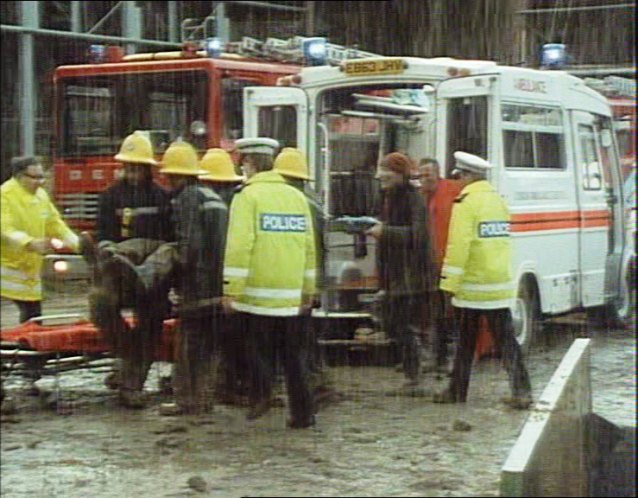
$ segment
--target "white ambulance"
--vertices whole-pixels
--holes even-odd
[[[282,78],[278,87],[249,87],[244,90],[244,136],[268,136],[307,152],[314,188],[330,220],[325,236],[327,288],[316,317],[364,319],[376,285],[374,239],[343,231],[343,218],[378,215],[378,185],[374,178],[379,158],[392,151],[403,151],[416,161],[425,157],[436,157],[447,175],[453,167],[453,151],[461,150],[485,158],[494,165],[489,180],[507,201],[511,211],[515,277],[519,295],[513,309],[519,342],[528,347],[544,318],[576,310],[603,309],[613,312],[618,320],[627,321],[633,312],[626,285],[620,285],[624,244],[622,181],[610,107],[606,99],[567,72],[499,66],[495,62],[445,58],[373,57],[342,61],[336,65],[304,68],[297,75]]]

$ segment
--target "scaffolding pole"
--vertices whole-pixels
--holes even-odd
[[[20,98],[20,155],[35,155],[35,128],[36,100],[37,96],[36,87],[34,52],[34,37],[32,33],[23,32],[19,38],[19,60],[20,86],[21,91]],[[23,26],[36,30],[39,26],[39,2],[21,2],[20,20]]]
[[[68,31],[53,30],[40,28],[31,28],[24,26],[10,25],[4,24],[0,26],[0,31],[7,32],[11,32],[23,34],[29,34],[37,36],[47,36],[99,42],[130,43],[162,47],[168,46],[173,47],[180,48],[182,44],[176,42],[142,39],[127,38],[120,36],[98,35],[83,33],[76,33]],[[26,3],[33,3],[31,2],[23,2]]]
[[[561,7],[548,8],[528,9],[518,11],[519,14],[553,13],[562,12],[587,11],[601,10],[620,9],[635,8],[635,3],[625,3],[621,4],[602,5],[592,6],[583,6]]]

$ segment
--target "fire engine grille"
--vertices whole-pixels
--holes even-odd
[[[72,194],[63,194],[59,196],[58,200],[63,216],[67,220],[95,220],[97,216],[98,200],[98,194],[94,193],[74,193]]]

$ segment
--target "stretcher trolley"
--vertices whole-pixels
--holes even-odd
[[[30,390],[37,392],[34,382],[46,375],[56,376],[67,371],[86,369],[103,372],[110,372],[113,367],[114,358],[110,355],[109,347],[97,326],[81,314],[61,314],[35,317],[20,325],[0,331],[0,352],[3,383],[9,376],[18,375],[30,382]],[[176,318],[164,320],[163,335],[154,356],[156,361],[173,361],[174,341],[176,326]],[[125,318],[132,324],[133,318]]]

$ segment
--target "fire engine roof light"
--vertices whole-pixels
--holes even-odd
[[[106,45],[91,44],[89,48],[89,59],[91,63],[101,63],[105,61],[106,53]]]
[[[548,69],[561,69],[567,65],[568,59],[568,55],[566,49],[566,45],[561,43],[544,44],[541,50],[541,67]]]
[[[219,58],[222,53],[222,44],[220,39],[216,37],[211,37],[206,40],[205,45],[205,49],[208,57],[213,58]]]
[[[313,38],[304,39],[302,47],[304,57],[307,63],[312,66],[326,65],[327,45],[326,37],[313,37]]]

